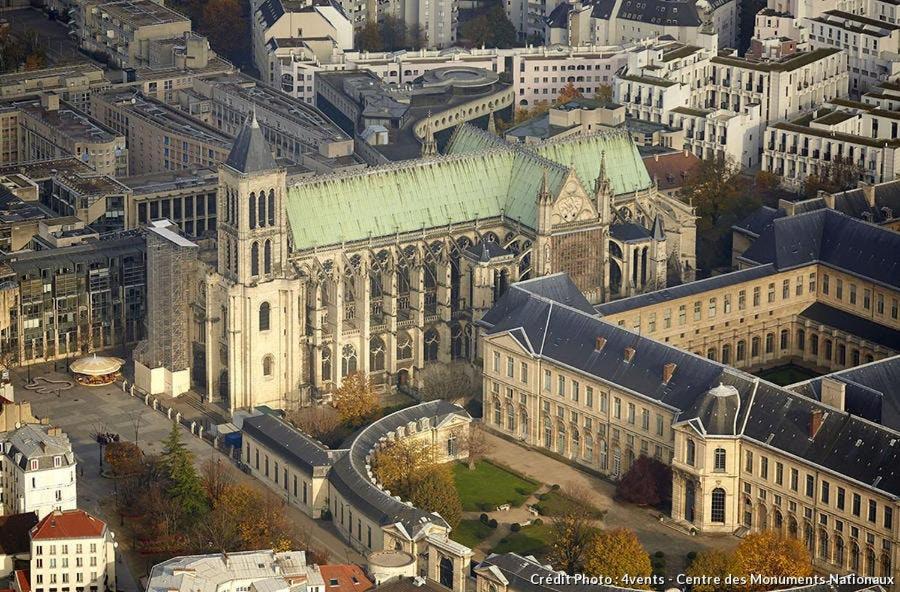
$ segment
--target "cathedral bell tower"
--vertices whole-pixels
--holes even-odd
[[[245,285],[263,282],[284,275],[287,252],[286,216],[284,194],[286,186],[286,172],[276,162],[259,126],[254,109],[239,133],[226,160],[219,168],[218,209],[218,272],[234,282]]]

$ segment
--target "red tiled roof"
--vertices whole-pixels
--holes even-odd
[[[34,527],[31,532],[31,540],[40,540],[97,537],[101,536],[106,526],[104,522],[92,516],[85,511],[76,509],[77,510],[55,511],[49,514]]]
[[[15,570],[15,580],[16,586],[20,592],[30,592],[31,589],[30,584],[30,572],[26,570]]]
[[[334,565],[320,565],[320,572],[324,581],[326,592],[364,592],[374,587],[374,585],[367,577],[363,571],[359,566],[350,564],[338,564]]]
[[[681,187],[699,165],[701,161],[697,156],[688,151],[680,151],[671,153],[649,156],[642,159],[651,179],[656,181],[660,190],[665,191]]]

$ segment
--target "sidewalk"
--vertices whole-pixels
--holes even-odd
[[[584,488],[590,494],[592,503],[599,509],[607,512],[603,521],[604,528],[626,528],[634,530],[646,550],[651,554],[657,551],[663,551],[671,562],[691,551],[701,551],[712,548],[721,549],[737,546],[737,539],[729,535],[705,535],[691,536],[663,525],[657,518],[660,512],[614,501],[615,486],[611,483],[529,448],[509,441],[485,431],[488,451],[487,457],[539,482],[550,484],[558,484],[563,488],[570,484]]]

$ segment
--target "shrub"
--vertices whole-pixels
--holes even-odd
[[[624,501],[640,505],[654,506],[663,505],[671,502],[671,485],[672,481],[671,470],[668,466],[652,458],[646,456],[642,456],[637,459],[619,482],[616,489],[616,497]]]
[[[552,486],[551,484],[551,491],[558,491],[560,488],[561,487],[557,484],[553,484]]]
[[[545,493],[537,496],[537,499],[540,501],[546,501],[549,497],[549,495]]]
[[[497,520],[492,518],[488,523],[488,526],[494,529],[496,529],[498,526],[498,522]]]
[[[488,523],[489,519],[488,515],[485,513],[481,513],[479,517],[480,522],[486,524]]]
[[[514,532],[519,532],[521,529],[522,528],[520,524],[518,523],[513,523],[511,526],[511,531]]]
[[[657,558],[664,558],[665,556],[665,554],[662,550],[655,552],[654,556]]]
[[[539,518],[537,518],[531,523],[535,526],[539,526],[543,524],[543,520]]]

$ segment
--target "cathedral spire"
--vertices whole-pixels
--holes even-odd
[[[254,104],[251,114],[245,119],[244,124],[234,142],[227,158],[225,164],[241,173],[254,173],[262,171],[276,170],[278,166],[272,154],[272,150],[263,135],[256,117],[256,108]]]
[[[431,123],[431,114],[429,110],[426,120],[425,126],[423,131],[423,135],[421,151],[421,155],[423,158],[436,156],[438,154],[437,147]]]
[[[490,112],[487,127],[487,131],[492,134],[496,135],[497,131],[496,124],[493,112]]]
[[[539,201],[549,201],[551,198],[549,186],[548,175],[548,171],[546,167],[543,167],[542,180],[539,196]]]

